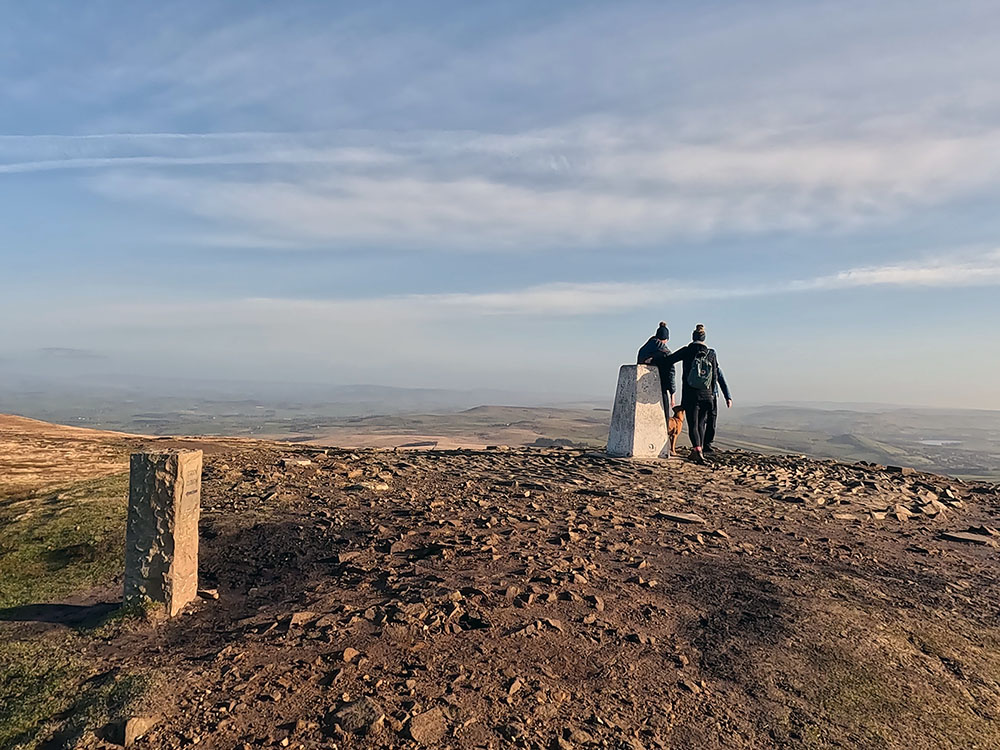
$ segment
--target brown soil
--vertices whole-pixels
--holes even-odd
[[[573,450],[329,451],[242,441],[207,443],[202,522],[202,587],[217,589],[220,599],[201,601],[183,618],[82,645],[97,674],[117,669],[152,669],[163,683],[150,710],[160,721],[135,747],[296,748],[992,748],[1000,747],[1000,627],[998,623],[998,488],[869,467],[731,452],[708,469],[677,461],[629,462]],[[978,544],[945,540],[940,534],[971,529]],[[0,637],[26,632],[28,623],[1,623]],[[283,468],[282,457],[307,456],[313,464]],[[90,735],[81,746],[112,746]]]

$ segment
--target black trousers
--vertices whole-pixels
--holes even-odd
[[[668,389],[662,392],[662,402],[665,416],[668,421],[672,416],[672,410],[670,404],[671,393]]]
[[[716,434],[716,428],[718,412],[718,401],[717,397],[713,397],[712,402],[712,407],[705,430],[703,441],[704,448],[707,449],[711,447],[714,441]]]
[[[688,423],[691,443],[694,448],[701,448],[704,444],[707,428],[713,409],[713,400],[698,400],[689,402],[685,406],[686,416]]]

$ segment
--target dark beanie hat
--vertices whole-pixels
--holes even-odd
[[[698,324],[692,334],[692,342],[704,342],[706,339],[706,333],[704,325]]]
[[[665,322],[661,321],[655,335],[657,339],[662,340],[669,340],[669,330]]]

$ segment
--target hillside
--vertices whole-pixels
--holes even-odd
[[[294,748],[1000,748],[1000,628],[997,624],[999,487],[859,465],[731,452],[707,469],[677,461],[629,462],[569,449],[411,451],[326,449],[261,442],[202,440],[206,456],[202,524],[202,586],[213,592],[179,620],[161,624],[116,610],[125,487],[120,476],[60,491],[45,489],[0,502],[0,702],[11,708],[0,721],[0,747],[117,747],[125,718],[148,717],[153,725],[135,747]],[[9,561],[32,538],[39,562],[30,579],[18,578]],[[157,444],[128,437],[130,447]]]

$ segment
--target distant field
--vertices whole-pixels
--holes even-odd
[[[495,445],[567,445],[598,448],[605,446],[611,411],[591,405],[564,407],[479,406],[468,409],[401,409],[388,404],[356,403],[354,415],[345,403],[313,404],[199,399],[151,401],[145,403],[87,402],[87,408],[65,405],[30,415],[67,424],[84,424],[105,429],[152,435],[225,436],[263,438],[305,443],[360,447],[445,448]],[[867,410],[843,408],[779,405],[738,408],[721,413],[719,445],[765,452],[792,453],[843,460],[905,465],[969,479],[1000,480],[1000,412],[939,410],[885,407]]]

